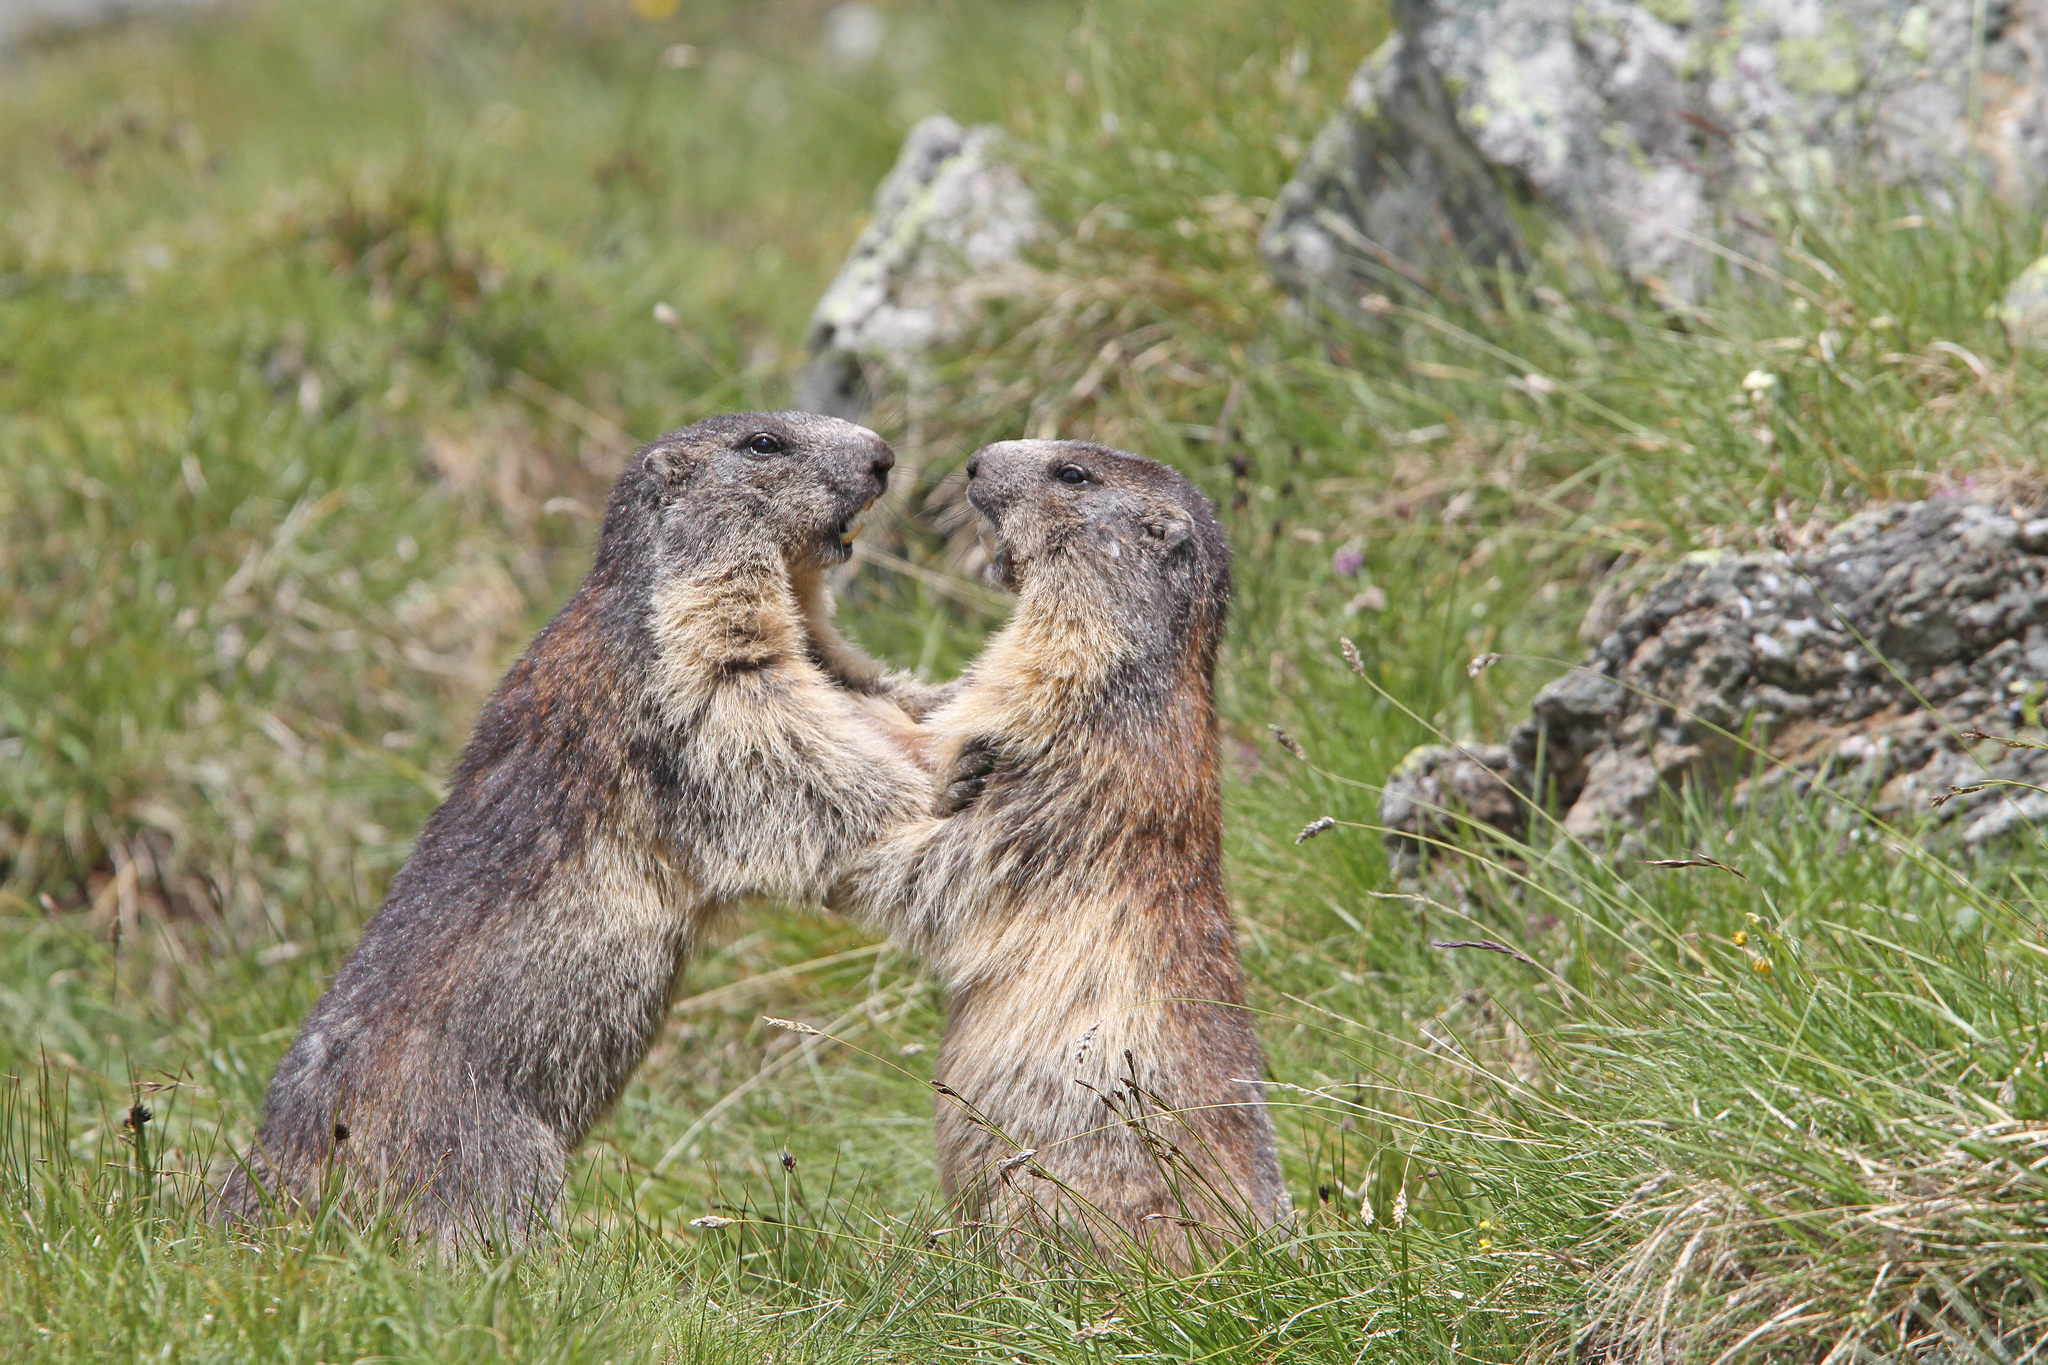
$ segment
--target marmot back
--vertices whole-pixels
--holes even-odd
[[[552,1214],[569,1152],[615,1100],[665,1018],[680,968],[713,913],[755,895],[814,903],[875,836],[929,804],[929,779],[835,670],[871,693],[901,684],[852,652],[822,618],[819,574],[847,557],[859,515],[882,493],[893,456],[879,436],[846,422],[794,412],[719,417],[662,437],[633,456],[613,490],[589,577],[512,668],[485,707],[447,793],[356,949],[311,1014],[269,1088],[258,1142],[222,1193],[228,1217],[256,1218],[270,1195],[286,1205],[313,1198],[332,1169],[352,1202],[388,1202],[415,1231],[516,1242]]]
[[[1100,1243],[1132,1237],[1177,1262],[1203,1244],[1277,1222],[1288,1208],[1262,1088],[1263,1056],[1243,999],[1234,931],[1222,884],[1222,823],[1213,675],[1230,593],[1227,548],[1209,502],[1176,472],[1145,458],[1084,443],[1027,441],[985,447],[968,463],[970,498],[1000,539],[991,574],[1020,594],[1013,617],[928,723],[942,776],[937,814],[907,826],[861,863],[845,898],[898,927],[935,964],[951,995],[938,1079],[958,1100],[941,1100],[938,1147],[945,1186],[999,1223],[1020,1229],[1055,1220],[1083,1226]],[[1034,1165],[1051,1180],[1024,1179]]]

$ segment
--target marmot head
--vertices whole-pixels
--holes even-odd
[[[1220,624],[1229,593],[1229,552],[1212,504],[1182,474],[1154,460],[1087,442],[1024,440],[987,445],[968,460],[969,500],[992,524],[999,548],[990,569],[990,578],[1031,601],[1034,582],[1057,583],[1061,595],[1080,592],[1112,604],[1125,619],[1163,624],[1203,622],[1210,636]]]
[[[895,455],[875,432],[842,420],[799,411],[721,415],[663,435],[634,455],[614,488],[599,541],[597,569],[654,556],[673,565],[729,557],[737,547],[779,551],[791,571],[830,566],[847,560],[861,514],[883,493]]]

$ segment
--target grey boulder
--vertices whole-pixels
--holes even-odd
[[[1507,746],[1420,750],[1388,779],[1381,808],[1388,846],[1399,867],[1413,867],[1425,843],[1460,826],[1523,838],[1538,805],[1552,812],[1562,833],[1598,844],[1645,825],[1662,793],[1690,786],[1747,800],[1827,786],[1846,834],[1868,813],[1896,824],[1947,826],[1966,845],[1984,844],[2048,819],[2048,755],[2041,723],[2048,696],[2048,519],[2032,493],[1994,499],[1951,497],[1874,509],[1845,522],[1814,549],[1801,553],[1705,553],[1689,556],[1644,590],[1584,663],[1542,689]],[[2016,748],[1984,735],[2033,740]]]
[[[1421,278],[1460,257],[1488,266],[1527,259],[1515,210],[1532,204],[1602,249],[1626,275],[1683,302],[1703,295],[1718,254],[1770,255],[1772,234],[1838,184],[1866,183],[1911,191],[1937,210],[1957,203],[1974,182],[2024,204],[2048,179],[2048,13],[2043,0],[1591,0],[1396,0],[1397,32],[1357,70],[1343,108],[1325,128],[1278,199],[1260,241],[1265,260],[1286,287],[1343,298],[1400,277]]]
[[[812,313],[804,344],[812,357],[797,379],[798,407],[857,420],[872,402],[873,382],[883,374],[912,372],[931,347],[956,340],[979,318],[987,300],[1024,289],[1031,276],[1022,253],[1044,231],[1036,200],[1013,165],[1000,154],[1001,131],[987,126],[968,128],[943,115],[932,115],[912,127],[895,166],[876,191],[872,218]]]

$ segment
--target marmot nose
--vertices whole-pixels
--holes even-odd
[[[871,469],[877,479],[885,484],[888,472],[893,468],[895,457],[892,448],[884,441],[877,440],[876,449],[871,462]]]
[[[971,480],[979,476],[980,458],[978,453],[970,457],[965,466],[966,476]]]

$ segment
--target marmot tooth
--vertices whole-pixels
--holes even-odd
[[[848,522],[842,534],[840,543],[844,546],[850,546],[865,528],[868,520],[868,514],[876,502],[872,499],[863,505],[859,513]]]

